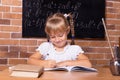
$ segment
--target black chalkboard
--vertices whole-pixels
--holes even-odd
[[[46,37],[46,35],[44,31],[45,23],[46,19],[48,16],[57,12],[64,13],[72,13],[74,21],[75,31],[75,38],[103,38],[105,37],[105,33],[101,18],[105,18],[105,0],[23,0],[23,11],[22,30],[22,36],[25,37],[38,37],[42,38]],[[71,37],[70,35],[69,33],[69,37]]]

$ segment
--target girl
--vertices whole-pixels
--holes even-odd
[[[36,53],[35,53],[28,58],[28,63],[31,64],[43,66],[48,68],[64,66],[82,66],[91,67],[91,64],[88,58],[83,54],[84,52],[81,48],[80,46],[76,45],[70,45],[68,41],[67,40],[67,35],[68,35],[70,31],[70,27],[73,25],[70,26],[71,22],[70,25],[66,17],[71,15],[70,14],[66,15],[64,15],[60,13],[56,13],[56,14],[49,16],[46,22],[45,29],[45,31],[49,38],[49,42],[45,42],[40,45],[36,50]],[[70,21],[72,19],[70,16]],[[71,32],[73,32],[72,30]]]

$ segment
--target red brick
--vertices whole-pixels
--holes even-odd
[[[3,16],[3,18],[12,19],[22,19],[22,14],[12,13],[4,13]]]
[[[111,24],[106,26],[108,30],[115,30],[116,28],[115,29],[115,24]]]
[[[117,14],[117,19],[120,19],[120,14]],[[119,11],[119,13],[120,13],[120,12]]]
[[[109,19],[108,21],[107,19],[107,24],[111,24],[120,25],[120,20],[118,19],[119,20],[115,19]]]
[[[0,32],[0,38],[10,38],[10,33]]]
[[[27,47],[23,45],[24,46],[20,46],[20,51],[23,52],[27,52],[28,50],[28,48]]]
[[[120,12],[120,9],[117,11],[119,15]],[[118,16],[118,18],[119,18],[119,17]]]
[[[0,52],[0,58],[18,58],[18,53],[12,52],[13,53],[7,52]]]
[[[103,41],[101,40],[97,41],[91,40],[87,40],[89,41],[77,41],[75,42],[76,44],[81,46],[84,47],[107,47],[108,45],[107,41]]]
[[[106,18],[117,18],[117,14],[109,13],[107,13],[106,16]]]
[[[91,52],[96,53],[110,53],[110,49],[106,47],[107,48],[103,47],[99,48],[101,47],[95,48],[96,47],[91,48],[93,47],[82,47],[85,52],[89,52],[93,53]]]
[[[84,54],[90,59],[95,59],[93,60],[98,59],[103,59],[105,57],[104,54],[97,53],[99,54],[95,53],[97,54],[93,53],[95,54],[92,53],[90,54]]]
[[[105,55],[105,59],[112,59],[113,55],[112,57],[112,53],[106,53]]]
[[[120,25],[116,25],[115,28],[116,30],[120,30]]]
[[[109,13],[117,13],[117,10],[114,8],[106,8],[106,11]]]
[[[4,13],[0,12],[0,18],[2,18],[2,14]]]
[[[107,2],[106,5],[108,7],[113,7],[113,2]]]
[[[0,26],[0,31],[13,32],[21,32],[22,30],[22,28],[17,26],[4,26],[6,25],[2,26],[4,25]]]
[[[35,40],[20,40],[20,45],[36,45],[37,43],[37,41]]]
[[[90,60],[92,64],[92,65],[97,66],[106,66],[104,65],[109,66],[109,64],[110,60],[104,59],[100,60],[102,59],[93,60],[95,59],[91,60]]]
[[[0,24],[9,25],[10,25],[10,20],[4,19],[0,19]]]
[[[19,45],[19,40],[15,40],[7,39],[3,39],[5,40],[0,40],[0,44],[3,45]]]
[[[9,52],[8,51],[8,46],[4,46],[0,45],[0,52],[3,51]]]
[[[11,33],[11,38],[22,38],[22,33]]]
[[[118,3],[119,2],[114,2],[113,7],[116,8],[120,8],[120,2]]]
[[[10,47],[9,51],[12,52],[20,52],[20,48],[17,44],[17,46],[10,46]]]
[[[113,35],[118,36],[120,35],[120,31],[118,30],[113,31],[112,29],[112,31],[108,31],[109,33],[109,35]]]
[[[10,12],[10,7],[8,6],[0,6],[0,12]]]
[[[20,7],[12,7],[12,12],[22,12],[22,8]]]
[[[21,6],[22,4],[22,0],[9,0],[11,1],[6,0],[2,0],[2,4],[6,5],[17,6]]]
[[[37,47],[28,47],[28,52],[35,52],[35,51]]]
[[[20,53],[20,58],[29,58],[32,54],[33,53],[21,52]]]
[[[22,26],[22,19],[13,19],[15,20],[11,20],[11,25],[15,25]]]
[[[0,59],[0,64],[4,64],[7,65],[7,59]]]
[[[110,41],[119,41],[119,38],[116,36],[111,36],[110,39]]]
[[[42,38],[38,40],[37,41],[39,46],[41,43],[48,41],[47,40],[46,38]]]
[[[25,59],[12,59],[10,58],[8,63],[11,65],[22,64],[26,64],[27,62],[27,60]]]

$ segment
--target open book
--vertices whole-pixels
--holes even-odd
[[[43,73],[44,69],[42,66],[38,66],[26,64],[20,64],[13,66],[11,70],[13,71],[11,72],[10,76],[21,77],[30,77],[37,78],[38,77]]]
[[[82,66],[69,66],[65,67],[61,67],[51,68],[46,68],[43,70],[48,71],[70,71],[68,72],[73,71],[86,71],[93,72],[97,72],[97,69],[93,68],[86,67]]]

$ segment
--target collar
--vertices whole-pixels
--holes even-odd
[[[70,43],[67,42],[66,46],[64,47],[64,51],[65,51],[69,48],[70,44]],[[50,42],[51,47],[55,50],[54,45]]]

